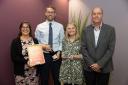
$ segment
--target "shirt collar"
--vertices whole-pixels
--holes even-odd
[[[103,24],[101,21],[101,24],[99,26],[95,26],[93,23],[92,25],[94,28],[94,30],[98,31],[99,29],[100,31]]]
[[[52,20],[54,21],[50,21],[46,20],[46,23],[49,23],[47,24],[52,23],[52,24],[56,21]]]

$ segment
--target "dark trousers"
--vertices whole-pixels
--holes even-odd
[[[110,73],[103,73],[93,72],[85,71],[85,79],[86,85],[108,85]]]
[[[51,55],[47,53],[48,54],[44,54],[46,62],[45,64],[39,66],[38,69],[39,74],[40,78],[40,85],[48,85],[49,73],[50,72],[51,72],[54,83],[54,85],[60,85],[59,78],[59,74],[60,68],[61,60],[53,61],[52,56],[53,55]]]

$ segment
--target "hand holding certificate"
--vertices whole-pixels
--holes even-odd
[[[39,64],[44,64],[45,62],[43,51],[42,49],[42,45],[38,44],[34,44],[36,45],[30,45],[27,47],[29,60],[29,64],[31,67]]]

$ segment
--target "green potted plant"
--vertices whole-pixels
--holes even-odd
[[[80,39],[81,38],[82,32],[85,27],[86,27],[88,19],[88,15],[90,14],[83,16],[81,13],[80,11],[77,16],[75,13],[71,13],[70,23],[71,22],[73,22],[76,26],[80,35]]]

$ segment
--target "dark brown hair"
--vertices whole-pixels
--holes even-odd
[[[19,38],[22,34],[21,29],[23,25],[23,24],[27,24],[30,30],[29,36],[32,37],[32,31],[31,26],[29,22],[24,21],[20,23],[18,36]]]
[[[55,13],[56,9],[56,8],[50,5],[46,7],[45,11],[47,11],[47,8],[52,8],[54,11]]]

